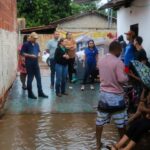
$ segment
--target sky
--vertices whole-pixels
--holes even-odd
[[[99,7],[103,5],[109,1],[107,0],[100,0],[102,1],[98,2],[97,6]]]
[[[97,3],[97,6],[98,8],[108,2],[108,0],[101,0],[101,1]]]

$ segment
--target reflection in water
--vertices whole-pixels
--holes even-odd
[[[96,145],[95,144],[95,114],[45,114],[41,115],[17,115],[11,116],[7,115],[1,120],[0,127],[1,132],[0,137],[0,144],[1,150],[94,150]],[[114,127],[108,128],[107,126],[104,132],[104,135],[103,142],[105,138],[106,139],[111,141],[112,140],[116,140],[118,135],[114,135]]]
[[[95,114],[44,114],[42,115],[7,115],[2,119],[0,121],[0,150],[96,150],[95,139]],[[102,143],[104,143],[104,147],[109,144],[119,139],[118,138],[117,131],[113,125],[109,125],[104,128]],[[145,146],[142,145],[139,150],[149,150],[149,146],[147,141],[143,141]],[[105,148],[101,149],[105,150]]]

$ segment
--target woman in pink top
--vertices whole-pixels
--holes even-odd
[[[20,80],[22,84],[22,89],[25,90],[27,89],[26,84],[26,79],[27,73],[25,65],[25,57],[21,55],[20,56],[21,47],[22,49],[22,45],[23,44],[19,45],[18,50],[18,70],[20,73]],[[28,36],[26,34],[23,39],[23,43],[25,43],[27,40]]]

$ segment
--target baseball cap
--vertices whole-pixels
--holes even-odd
[[[130,36],[135,36],[135,32],[133,31],[128,31],[127,33],[123,33]]]

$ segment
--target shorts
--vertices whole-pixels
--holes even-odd
[[[121,109],[123,110],[119,110],[114,112],[106,112],[98,110],[97,113],[96,125],[98,126],[102,126],[108,123],[110,123],[111,119],[113,119],[115,124],[116,124],[117,128],[123,128],[127,123],[128,118],[127,111],[126,109]],[[107,105],[111,106],[115,107],[113,106],[118,106],[117,104],[123,103],[120,101],[124,101],[123,97],[122,95],[118,95],[113,93],[103,92],[100,93],[100,101],[102,101],[103,103],[103,105],[105,101],[106,103],[107,101]],[[102,97],[104,99],[102,100],[101,100]]]

